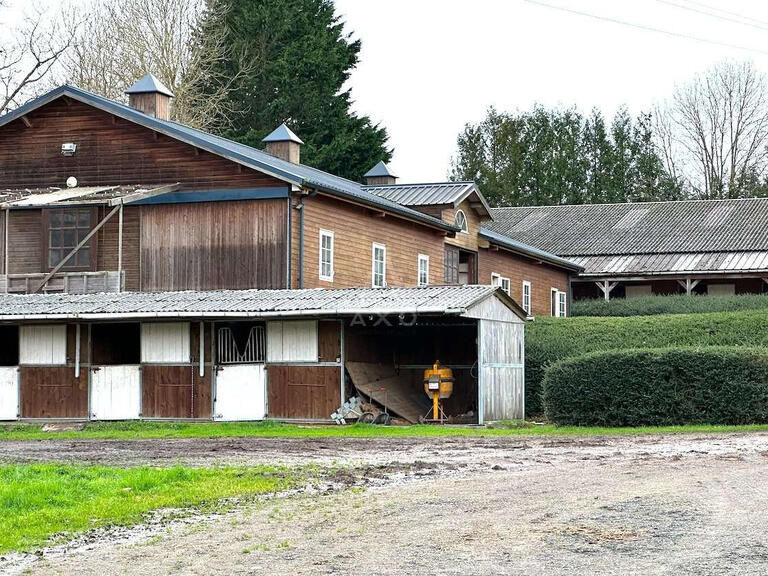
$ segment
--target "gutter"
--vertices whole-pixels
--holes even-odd
[[[556,255],[516,241],[500,234],[481,229],[478,233],[478,236],[512,252],[548,262],[548,263],[579,273],[583,272],[585,268],[569,260],[560,257]]]

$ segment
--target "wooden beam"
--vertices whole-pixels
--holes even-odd
[[[181,182],[176,183],[152,189],[134,193],[123,197],[114,198],[110,200],[109,205],[112,206],[127,204],[159,195],[179,190],[181,187]]]
[[[123,206],[122,202],[119,206],[118,223],[118,292],[122,292],[122,279],[123,257]]]
[[[33,126],[31,122],[26,115],[22,115],[21,118],[21,119],[26,126],[28,128],[32,128]]]
[[[691,295],[692,291],[700,282],[700,280],[693,280],[689,278],[684,279],[686,280],[676,280],[686,291],[686,295]]]
[[[610,294],[613,289],[618,285],[618,282],[612,282],[608,280],[604,280],[600,281],[595,281],[595,283],[599,289],[603,292],[605,301],[610,301]]]
[[[91,239],[120,209],[120,206],[117,206],[100,222],[96,225],[76,247],[52,270],[46,275],[34,292],[36,293],[40,291],[55,274]]]

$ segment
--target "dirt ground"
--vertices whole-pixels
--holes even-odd
[[[252,575],[327,574],[764,574],[768,573],[768,433],[571,438],[524,437],[399,439],[235,439],[120,441],[29,441],[0,443],[0,460],[74,460],[124,465],[185,463],[194,465],[271,463],[355,466],[358,476],[329,475],[328,483],[309,491],[240,505],[228,514],[170,521],[92,537],[36,555],[0,559],[0,573],[103,575],[108,574]]]

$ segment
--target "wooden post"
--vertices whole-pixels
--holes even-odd
[[[118,221],[118,292],[122,292],[122,279],[123,257],[123,206],[122,202],[119,206]]]
[[[683,280],[678,280],[678,284],[686,290],[686,295],[691,295],[693,290],[700,282],[700,280],[693,280],[689,278]]]
[[[603,292],[605,301],[610,301],[610,294],[613,289],[618,285],[618,282],[611,282],[608,280],[601,281],[595,281],[595,283],[602,292]]]
[[[9,264],[8,260],[9,254],[9,248],[8,244],[9,240],[9,225],[10,209],[6,207],[5,214],[4,239],[4,272],[6,276],[9,274]]]

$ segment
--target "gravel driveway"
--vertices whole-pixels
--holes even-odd
[[[577,438],[316,439],[259,439],[2,442],[0,458],[30,460],[73,459],[122,464],[185,462],[191,464],[280,462],[359,465],[372,480],[365,489],[331,489],[242,505],[228,515],[164,524],[159,529],[111,535],[48,552],[36,562],[14,560],[4,566],[9,574],[24,566],[29,574],[222,574],[520,574],[768,574],[768,466],[768,434],[689,435]]]

